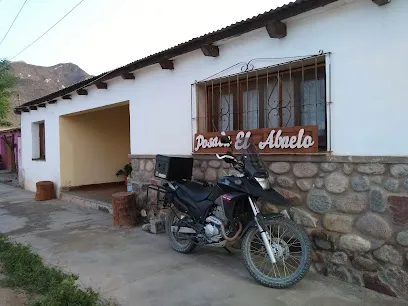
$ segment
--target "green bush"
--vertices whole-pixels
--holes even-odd
[[[64,273],[61,269],[45,265],[42,259],[39,255],[32,252],[28,246],[17,243],[10,242],[5,235],[0,234],[0,261],[1,273],[5,275],[1,282],[2,286],[21,289],[32,296],[40,296],[32,300],[31,305],[36,306],[99,306],[116,305],[102,299],[98,293],[89,288],[81,289],[76,283],[78,275]]]

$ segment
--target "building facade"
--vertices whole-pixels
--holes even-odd
[[[54,181],[58,191],[67,187],[118,181],[115,171],[130,161],[133,167],[132,180],[141,198],[144,194],[143,187],[153,179],[155,154],[194,156],[193,177],[213,182],[232,171],[215,158],[214,153],[221,151],[214,137],[223,129],[234,137],[249,131],[265,144],[260,148],[270,171],[272,185],[295,204],[289,211],[293,219],[307,228],[314,243],[314,269],[322,273],[393,296],[408,297],[408,143],[400,131],[406,124],[408,94],[404,87],[407,81],[405,56],[408,52],[408,41],[402,38],[399,30],[408,28],[408,2],[403,0],[381,1],[360,0],[324,1],[302,0],[201,37],[25,104],[14,111],[21,114],[22,146],[22,163],[25,189],[35,190],[35,182],[42,180]],[[263,203],[262,208],[265,212],[282,209],[270,203]]]

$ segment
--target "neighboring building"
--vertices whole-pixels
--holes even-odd
[[[21,134],[20,128],[10,127],[12,128],[0,128],[0,170],[17,170],[19,163],[19,145]],[[13,154],[12,149],[14,152]]]
[[[299,206],[290,212],[296,221],[308,227],[316,247],[324,250],[315,252],[316,269],[320,272],[391,295],[408,298],[407,248],[408,242],[408,144],[402,130],[406,125],[408,112],[407,69],[408,41],[401,32],[408,28],[408,0],[353,0],[301,0],[197,38],[27,103],[14,110],[21,115],[22,143],[22,161],[25,188],[34,191],[36,181],[49,180],[55,182],[58,191],[66,187],[106,183],[121,180],[115,176],[116,171],[131,159],[133,167],[132,179],[137,190],[153,178],[154,158],[156,154],[194,155],[194,177],[213,181],[229,171],[214,158],[215,148],[205,148],[205,141],[226,129],[234,136],[241,130],[250,130],[259,140],[266,141],[272,129],[292,138],[278,137],[287,148],[262,148],[265,159],[269,165],[274,186]],[[330,263],[331,252],[336,248],[339,252]],[[276,209],[265,204],[264,209]]]

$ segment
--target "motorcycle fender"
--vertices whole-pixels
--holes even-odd
[[[288,218],[290,219],[289,215],[286,213],[273,213],[271,214],[263,215],[263,218],[261,218],[265,221],[278,218]],[[254,227],[257,227],[256,221],[255,220],[251,220],[245,227],[242,232],[242,237],[245,235],[248,230]]]

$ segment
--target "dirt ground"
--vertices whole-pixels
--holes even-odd
[[[13,290],[14,289],[6,288],[0,288],[0,306],[22,306],[26,305],[28,300],[25,294],[25,293]]]

